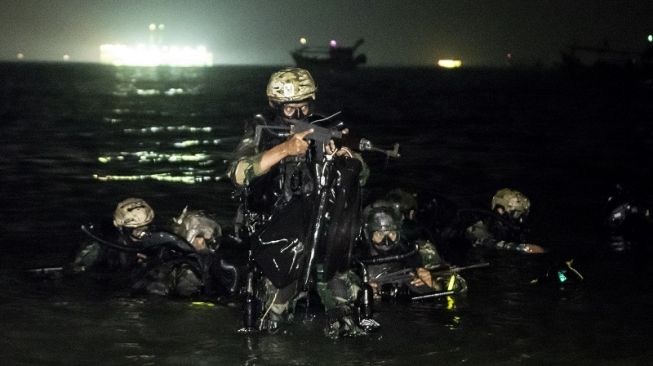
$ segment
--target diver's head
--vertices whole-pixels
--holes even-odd
[[[173,219],[173,231],[178,235],[182,237],[195,248],[198,252],[207,251],[214,247],[218,239],[222,234],[220,225],[214,220],[201,211],[189,210],[185,207],[179,217]]]
[[[140,240],[146,235],[149,230],[148,225],[154,220],[154,212],[147,202],[139,198],[129,198],[118,203],[114,212],[113,221],[114,226],[129,236],[130,239],[135,240]]]
[[[394,206],[401,213],[404,220],[415,220],[417,212],[417,201],[415,195],[401,189],[397,188],[387,193],[385,197],[384,196],[384,201],[388,202]]]
[[[313,113],[313,106],[316,95],[317,87],[315,82],[311,75],[307,70],[298,68],[286,68],[272,74],[268,83],[266,92],[270,106],[275,112],[277,116],[287,119],[304,119]]]
[[[400,213],[392,207],[386,206],[380,206],[378,207],[372,207],[366,210],[366,219],[364,227],[364,235],[370,247],[372,254],[384,254],[389,252],[396,248],[399,243],[400,238],[401,220]]]
[[[507,188],[503,188],[495,193],[491,201],[492,210],[503,216],[508,218],[512,221],[521,224],[528,216],[530,208],[530,200],[524,195],[521,192]]]

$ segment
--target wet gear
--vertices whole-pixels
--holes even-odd
[[[177,235],[163,231],[148,232],[142,241],[134,242],[124,239],[124,234],[116,242],[103,239],[93,232],[91,228],[82,225],[82,231],[88,235],[94,241],[92,245],[82,250],[75,260],[73,266],[80,268],[82,264],[88,267],[107,262],[113,271],[137,266],[139,270],[131,275],[133,283],[131,287],[133,291],[162,295],[190,296],[196,294],[235,293],[238,283],[239,275],[237,269],[223,259],[218,257],[214,247],[207,251],[198,251],[189,243]],[[113,264],[116,260],[111,258],[119,258],[121,266]]]
[[[494,212],[481,210],[460,210],[485,217],[464,229],[464,237],[475,247],[495,248],[500,250],[523,251],[527,251],[526,239],[527,229],[522,225],[518,225],[508,217]]]
[[[338,287],[332,284],[332,280],[348,269],[354,240],[360,230],[360,178],[363,165],[360,160],[336,156],[328,157],[315,153],[325,147],[312,144],[305,156],[286,158],[265,174],[251,178],[241,190],[244,194],[243,217],[248,217],[244,226],[248,229],[253,267],[264,286],[256,286],[256,302],[249,293],[246,309],[245,329],[250,329],[254,321],[250,317],[257,301],[261,304],[257,324],[258,328],[274,332],[293,309],[295,301],[302,296],[315,272],[319,268],[318,283],[328,284],[320,294],[325,304],[330,302],[328,292],[339,293]],[[259,117],[261,138],[250,140],[246,137],[237,151],[242,156],[266,150],[284,141],[271,126],[284,126],[285,121],[277,117],[270,123]],[[238,164],[247,163],[242,157],[233,165],[237,167],[232,176],[237,175]],[[354,306],[348,297],[346,306]],[[339,294],[332,298],[342,298]]]

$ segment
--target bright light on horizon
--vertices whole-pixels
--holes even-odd
[[[146,46],[141,44],[135,47],[119,44],[105,44],[100,46],[100,62],[120,66],[180,66],[184,67],[199,66],[213,66],[213,54],[207,51],[206,47],[202,46],[193,47],[185,46],[180,47],[176,46],[164,46],[152,45]]]
[[[443,68],[446,68],[450,69],[454,68],[458,68],[462,66],[462,62],[461,60],[447,59],[441,59],[437,61],[437,65]]]

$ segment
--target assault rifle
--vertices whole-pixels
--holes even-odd
[[[391,284],[396,286],[400,286],[409,282],[416,278],[413,268],[406,268],[395,272],[383,273],[372,279],[372,281],[377,283],[379,287],[387,284]],[[457,273],[465,270],[490,266],[488,262],[483,262],[475,264],[461,267],[453,266],[440,270],[431,272],[431,276],[439,276]]]
[[[400,158],[399,147],[401,146],[397,143],[393,144],[393,149],[384,149],[374,146],[370,140],[363,138],[359,138],[357,142],[355,138],[348,138],[348,134],[342,131],[345,129],[343,121],[334,122],[331,126],[327,127],[318,124],[329,120],[341,113],[338,112],[328,117],[312,121],[299,120],[293,119],[289,120],[289,126],[272,126],[265,124],[256,126],[255,133],[255,142],[258,147],[262,134],[264,130],[275,134],[279,137],[287,137],[291,135],[309,130],[314,130],[306,138],[315,142],[318,147],[316,153],[318,160],[322,159],[325,153],[324,148],[331,140],[350,140],[345,144],[349,147],[359,151],[372,151],[382,153],[391,158]],[[256,117],[264,121],[263,116],[257,115]]]

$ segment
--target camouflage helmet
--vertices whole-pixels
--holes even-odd
[[[492,199],[491,206],[493,211],[500,207],[504,209],[509,215],[515,218],[523,217],[528,215],[530,207],[530,200],[524,195],[521,192],[507,188],[503,188],[496,192]]]
[[[120,202],[116,207],[113,218],[113,222],[114,226],[118,227],[135,228],[147,225],[153,221],[154,217],[154,212],[147,202],[139,198],[129,198]]]
[[[202,237],[208,241],[215,241],[217,237],[223,236],[220,225],[214,220],[201,211],[189,210],[187,206],[182,212],[179,217],[173,219],[174,225],[173,231],[178,235],[182,237],[191,244],[198,237]]]
[[[268,83],[266,93],[270,101],[277,103],[299,102],[309,99],[315,100],[317,88],[315,81],[307,70],[298,68],[286,68],[272,74]]]

